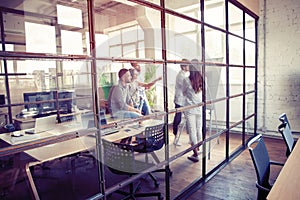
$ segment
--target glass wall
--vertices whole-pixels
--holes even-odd
[[[46,164],[63,157],[86,153],[95,160],[97,171],[95,175],[98,181],[94,191],[81,191],[86,198],[105,199],[143,178],[141,192],[160,194],[167,199],[178,199],[188,196],[190,191],[219,169],[230,158],[243,149],[246,139],[255,133],[257,92],[256,87],[256,63],[257,57],[256,25],[257,17],[252,13],[247,13],[237,1],[222,0],[181,1],[177,0],[136,1],[116,0],[112,1],[96,0],[77,1],[57,0],[26,0],[0,4],[1,42],[0,91],[1,113],[4,117],[1,123],[0,145],[0,160],[4,167],[0,169],[1,176],[11,175],[20,168],[29,171],[24,177],[29,179],[28,191],[17,198],[28,198],[31,194],[35,199],[43,195],[34,176],[30,173],[36,164]],[[200,74],[202,78],[198,80],[201,91],[194,94],[198,97],[192,104],[185,99],[181,107],[175,106],[177,76],[181,71],[181,66],[187,66],[191,69],[185,75],[186,84],[190,83],[193,74]],[[29,134],[29,129],[36,128],[42,119],[51,119],[50,126],[44,126],[41,134]],[[197,116],[201,123],[196,127],[197,139],[193,138],[191,116]],[[173,124],[175,115],[182,112],[182,118],[175,138]],[[163,133],[160,138],[163,144],[149,149],[147,145],[158,144],[153,139],[159,136],[149,136],[151,132]],[[147,177],[153,170],[160,173],[154,173],[160,184]],[[115,110],[121,104],[127,108],[120,113]],[[131,176],[120,179],[116,177],[122,173]],[[139,110],[138,105],[147,105],[145,110]],[[198,158],[186,159],[196,152]],[[125,98],[127,93],[132,95]]]

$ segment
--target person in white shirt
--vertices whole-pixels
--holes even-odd
[[[201,103],[202,101],[202,95],[203,87],[202,83],[203,79],[201,72],[200,66],[197,63],[189,65],[190,70],[190,74],[183,82],[183,94],[186,98],[185,102],[185,106],[196,105]],[[202,140],[202,106],[198,106],[184,111],[185,116],[187,120],[187,125],[189,136],[190,142],[192,146],[197,144],[198,143]],[[199,148],[195,148],[192,155],[188,157],[188,159],[194,162],[198,162],[199,160],[198,154]]]
[[[180,65],[181,69],[177,75],[176,78],[175,89],[175,93],[174,100],[175,108],[179,108],[183,106],[184,106],[185,100],[185,98],[183,94],[183,81],[188,75],[189,69],[189,65],[187,64],[182,64]],[[182,115],[182,113],[181,112],[177,112],[174,117],[173,122],[173,133],[175,137],[174,140],[173,144],[178,146],[182,145],[179,142],[178,131],[178,127],[181,121]],[[189,61],[186,59],[182,59],[182,61],[187,62]]]
[[[131,94],[133,95],[138,95],[132,98],[138,99],[137,98],[137,96],[140,101],[137,106],[137,107],[141,108],[141,112],[143,115],[147,115],[151,114],[151,109],[148,102],[145,92],[146,89],[150,89],[157,81],[162,80],[162,78],[161,76],[149,83],[145,83],[141,81],[140,72],[141,74],[141,69],[139,64],[137,63],[131,63],[133,69],[130,69],[130,71],[132,78],[132,83],[130,84],[131,88]]]

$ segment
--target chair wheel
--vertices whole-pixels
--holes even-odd
[[[155,182],[155,187],[158,188],[160,184],[159,182]]]

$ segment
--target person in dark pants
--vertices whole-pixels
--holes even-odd
[[[176,78],[175,89],[175,93],[174,100],[175,108],[179,108],[183,106],[185,102],[185,97],[183,96],[183,92],[182,87],[183,81],[188,75],[189,67],[188,63],[185,63],[180,65],[181,69],[179,73],[177,74]],[[177,146],[180,146],[178,134],[178,127],[181,121],[182,115],[182,113],[181,112],[177,112],[174,117],[173,122],[173,128],[174,140],[173,144]],[[182,59],[182,61],[187,62],[189,61],[186,59]]]

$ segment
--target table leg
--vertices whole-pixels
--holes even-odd
[[[35,200],[40,200],[35,184],[33,180],[33,179],[30,169],[31,163],[27,163],[25,167],[25,171],[27,175],[28,180],[32,194]]]

